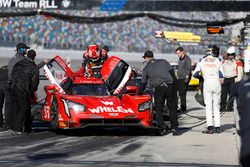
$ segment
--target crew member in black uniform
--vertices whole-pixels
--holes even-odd
[[[6,118],[7,114],[3,111],[3,106],[5,101],[6,95],[6,86],[8,79],[8,72],[7,65],[0,67],[0,127],[3,128],[5,127],[7,119]],[[5,120],[4,118],[5,115]]]
[[[21,61],[17,62],[13,67],[10,79],[11,83],[11,90],[10,88],[11,93],[11,97],[13,104],[16,108],[14,111],[13,127],[12,130],[17,134],[23,134],[23,132],[27,132],[29,133],[31,129],[31,124],[30,126],[31,121],[29,115],[30,117],[30,94],[35,92],[37,90],[39,82],[39,71],[34,61],[29,58],[24,57]],[[24,52],[27,53],[27,47]]]
[[[250,74],[249,72],[244,75],[242,80],[236,83],[234,88],[233,93],[236,98],[238,114],[239,114],[239,135],[241,140],[240,155],[240,160],[242,167],[249,167],[250,165],[250,121],[249,123],[250,117],[250,105],[249,100],[250,102],[250,95],[249,97],[250,91]]]
[[[16,46],[16,52],[15,56],[12,57],[8,63],[8,82],[6,92],[6,99],[5,112],[7,115],[7,119],[8,119],[6,123],[8,129],[12,131],[14,130],[14,117],[16,117],[15,113],[16,109],[16,107],[12,102],[11,95],[13,92],[11,91],[14,85],[12,79],[11,79],[13,68],[15,65],[24,59],[26,54],[27,54],[27,49],[31,48],[29,47],[23,43],[18,43]]]
[[[167,101],[167,107],[169,108],[170,112],[170,120],[172,132],[173,135],[178,135],[177,129],[178,123],[177,119],[176,102],[175,96],[176,94],[175,84],[174,81],[176,80],[175,76],[174,71],[168,61],[161,59],[154,59],[154,56],[152,51],[148,50],[144,53],[143,59],[144,58],[147,63],[147,64],[144,68],[142,74],[142,79],[140,88],[138,94],[142,94],[147,84],[151,87],[150,88],[154,90],[155,107],[156,111],[156,120],[158,124],[158,128],[160,129],[159,134],[162,135],[166,135],[168,130],[168,127],[164,124],[163,115],[163,109],[165,102],[166,99]]]

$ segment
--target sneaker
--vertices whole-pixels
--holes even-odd
[[[174,136],[178,136],[179,134],[176,129],[172,129],[172,135]]]
[[[168,130],[164,128],[163,130],[162,128],[159,132],[159,135],[162,136],[164,136],[168,134]]]
[[[25,132],[16,131],[15,134],[18,135],[29,135],[27,134],[29,133]]]
[[[209,127],[205,130],[201,132],[204,134],[213,134],[213,129]]]
[[[16,134],[15,133],[13,130],[9,129],[8,128],[8,132],[12,134]]]
[[[183,112],[186,112],[187,109],[185,108],[181,108],[182,113]]]
[[[216,133],[221,133],[220,127],[216,127],[215,130]]]
[[[1,124],[0,127],[0,129],[6,130],[7,128],[5,124]]]

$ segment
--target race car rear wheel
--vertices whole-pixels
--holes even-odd
[[[52,102],[51,113],[50,118],[51,116],[51,126],[53,130],[56,130],[58,126],[58,103],[56,98],[54,95]]]

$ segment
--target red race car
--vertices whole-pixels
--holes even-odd
[[[124,86],[129,79],[131,72],[129,65],[119,58],[114,56],[110,57],[103,65],[101,72],[102,78],[86,77],[84,75],[80,76],[75,75],[71,70],[59,56],[57,56],[46,65],[44,67],[46,77],[50,80],[51,85],[45,86],[46,97],[45,102],[40,115],[41,120],[50,122],[53,129],[65,129],[84,128],[90,126],[133,126],[150,127],[152,123],[151,97],[148,95],[136,95],[136,86]],[[126,90],[123,95],[118,95],[124,87]]]

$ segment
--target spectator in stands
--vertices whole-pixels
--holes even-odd
[[[108,43],[110,48],[114,51],[125,52],[131,51],[132,52],[142,52],[149,47],[155,48],[155,52],[159,53],[162,52],[170,52],[175,49],[176,46],[172,45],[163,45],[161,40],[157,38],[154,38],[154,30],[162,30],[186,32],[192,32],[205,38],[209,38],[206,33],[206,29],[190,29],[162,24],[154,20],[147,18],[136,18],[130,21],[107,23],[99,24],[98,26],[89,24],[83,24],[71,23],[38,15],[37,16],[27,17],[20,17],[0,18],[0,36],[3,36],[4,42],[2,44],[6,45],[8,41],[14,43],[18,40],[25,41],[32,44],[36,44],[44,46],[47,48],[52,48],[66,49],[70,48],[75,49],[82,49],[82,43],[86,46],[90,45],[93,38],[102,45]],[[197,12],[156,12],[158,13],[172,17],[181,18],[185,17],[199,20],[211,20],[212,16],[217,15],[215,17],[218,21],[223,19],[223,14],[220,12],[213,12],[212,14],[208,12],[204,12],[197,14]],[[67,10],[59,10],[55,12],[71,15],[75,15],[91,17],[105,16],[109,16],[108,13],[92,10]],[[191,54],[203,54],[204,46],[188,46]],[[225,37],[230,36],[230,31],[225,32]],[[125,11],[121,11],[117,14],[129,13]],[[86,31],[77,31],[80,29],[84,29]],[[146,22],[149,24],[142,24]],[[184,47],[185,51],[187,47]]]

